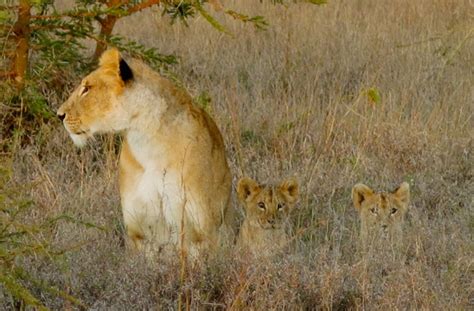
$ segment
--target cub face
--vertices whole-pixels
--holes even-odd
[[[377,193],[364,184],[358,184],[353,187],[352,194],[352,198],[354,206],[359,213],[361,221],[361,238],[365,240],[372,237],[382,236],[384,237],[388,236],[395,237],[401,235],[401,231],[405,216],[408,210],[410,196],[409,183],[403,182],[398,188],[391,192],[383,192]]]
[[[262,185],[249,178],[242,178],[239,182],[237,188],[237,192],[240,200],[244,205],[246,213],[246,217],[245,221],[251,226],[260,228],[265,230],[278,229],[282,228],[290,211],[293,207],[297,200],[298,194],[298,183],[293,179],[285,180],[276,186]]]
[[[94,133],[118,131],[125,128],[129,118],[118,98],[123,92],[126,86],[133,78],[133,74],[130,67],[120,56],[119,52],[114,48],[103,53],[100,60],[99,68],[94,71],[85,77],[77,88],[72,93],[69,98],[59,109],[57,113],[59,118],[62,120],[74,143],[79,146],[83,146],[86,142]]]

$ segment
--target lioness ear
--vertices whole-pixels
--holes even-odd
[[[119,69],[120,76],[124,82],[126,82],[133,79],[133,73],[131,69],[127,63],[122,59],[120,59],[119,68]]]
[[[124,59],[122,59],[120,53],[115,47],[104,52],[101,57],[99,63],[100,67],[110,72],[119,76],[125,82],[129,81],[129,80],[133,79],[133,73],[131,69]]]
[[[288,203],[295,203],[297,200],[299,192],[299,189],[297,181],[293,178],[292,178],[282,182],[279,186],[279,190],[283,195]]]
[[[257,182],[250,178],[244,177],[239,180],[237,187],[237,191],[239,198],[242,202],[246,202],[254,193],[258,191],[260,187],[259,186]]]
[[[113,48],[104,52],[100,58],[99,65],[102,69],[106,70],[115,76],[119,76],[124,83],[132,79],[133,79],[133,74],[132,70],[125,60],[121,58],[120,53],[117,49]]]
[[[402,204],[407,205],[409,204],[410,196],[410,187],[408,183],[406,182],[402,182],[399,187],[393,191],[393,194]]]
[[[371,189],[367,186],[363,184],[359,183],[354,186],[352,190],[352,198],[354,207],[358,210],[360,210],[361,205],[363,201],[373,194],[373,190]]]
[[[119,71],[120,54],[118,50],[115,48],[111,48],[113,49],[109,49],[102,53],[102,54],[99,61],[99,66],[104,69],[109,69],[110,71],[118,73]]]

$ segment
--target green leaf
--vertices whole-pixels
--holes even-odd
[[[158,70],[162,69],[166,70],[168,65],[178,64],[178,59],[173,55],[167,55],[159,53],[155,48],[148,48],[134,41],[125,41],[125,38],[118,36],[112,36],[107,38],[107,40],[111,45],[116,47],[120,50],[127,52],[134,57],[142,58],[143,60],[147,62],[153,67]]]
[[[370,102],[377,105],[381,103],[381,99],[380,92],[375,88],[371,88],[367,90],[367,96]]]
[[[28,112],[32,115],[36,117],[41,117],[44,119],[51,119],[54,115],[49,106],[47,101],[40,91],[35,88],[32,84],[31,87],[29,85],[25,90],[25,97],[27,98],[27,102]]]
[[[327,3],[327,0],[308,0],[306,1],[312,4],[318,5],[322,5]]]
[[[41,0],[30,0],[31,4],[37,6],[38,6],[42,5],[45,1]]]
[[[199,13],[205,18],[207,22],[217,30],[224,33],[231,34],[228,30],[213,17],[199,4],[196,4],[196,8]]]
[[[85,309],[86,307],[81,301],[70,295],[66,292],[48,284],[42,280],[39,280],[31,277],[29,273],[20,267],[16,267],[14,272],[16,277],[29,281],[34,284],[34,286],[50,293],[58,297],[61,297],[78,306],[80,306]]]
[[[295,122],[291,121],[290,122],[286,122],[281,124],[278,129],[278,134],[283,134],[288,132],[296,126]]]
[[[200,107],[206,111],[206,112],[210,113],[212,109],[211,105],[212,99],[208,92],[207,91],[203,91],[196,97],[194,101],[195,101],[196,105]]]
[[[253,23],[256,28],[261,29],[263,30],[267,28],[268,24],[268,23],[264,18],[263,16],[255,16],[251,17],[231,10],[227,10],[225,13],[229,15],[235,19],[239,20],[243,22],[249,22]]]
[[[264,139],[254,131],[250,129],[247,129],[243,131],[240,136],[241,139],[244,144],[253,145],[263,145],[264,143]]]
[[[9,11],[5,10],[0,10],[0,22],[4,22],[9,20],[10,19],[10,15]]]
[[[80,220],[73,217],[69,215],[63,214],[52,219],[47,223],[45,224],[49,225],[53,224],[59,221],[60,220],[64,220],[69,222],[78,224],[82,225],[87,228],[91,228],[98,229],[104,231],[108,231],[105,227],[97,225],[93,223]]]
[[[162,15],[167,15],[171,17],[171,21],[172,23],[176,20],[178,19],[182,21],[187,27],[188,25],[186,19],[190,17],[194,17],[195,13],[195,9],[194,11],[195,6],[193,4],[183,1],[178,1],[176,2],[171,2],[173,3],[165,2],[164,3],[164,7]]]
[[[8,271],[3,270],[0,274],[0,283],[6,288],[8,292],[16,298],[21,300],[27,305],[36,307],[39,310],[49,310],[36,298],[35,298],[31,292],[17,281],[15,278],[8,274]]]

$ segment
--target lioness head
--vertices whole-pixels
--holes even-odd
[[[238,182],[237,190],[240,201],[244,204],[246,213],[246,220],[250,225],[259,227],[263,229],[278,229],[282,227],[287,217],[290,210],[297,201],[298,193],[298,184],[293,178],[282,182],[278,186],[262,185],[249,178],[243,178]]]
[[[363,184],[358,184],[353,187],[352,194],[352,198],[354,206],[359,213],[361,221],[361,230],[362,240],[371,237],[367,235],[377,236],[400,235],[405,216],[407,212],[409,204],[410,196],[409,183],[403,182],[398,188],[391,192],[375,192],[367,186]]]
[[[58,117],[62,120],[74,143],[79,146],[83,146],[89,137],[98,132],[105,132],[118,131],[123,129],[127,123],[128,117],[118,98],[124,91],[125,86],[133,80],[133,74],[131,69],[128,65],[121,57],[117,49],[112,49],[103,53],[100,59],[99,68],[92,72],[83,79],[80,84],[72,93],[68,100],[61,106],[57,112]]]

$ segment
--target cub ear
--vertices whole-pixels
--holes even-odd
[[[410,196],[410,187],[408,183],[406,182],[402,182],[398,188],[397,188],[392,192],[393,194],[402,204],[407,205],[409,204]]]
[[[246,177],[244,177],[239,180],[237,187],[237,191],[239,199],[243,202],[246,202],[251,196],[257,192],[260,188],[259,184],[254,180],[250,178]]]
[[[125,60],[121,58],[120,52],[115,48],[113,48],[108,50],[103,53],[100,59],[99,64],[101,68],[110,72],[115,75],[119,75],[123,82],[126,82],[133,79],[133,73],[130,67]]]
[[[354,207],[358,210],[360,210],[363,201],[367,199],[369,196],[373,195],[373,190],[371,189],[367,186],[363,184],[359,183],[354,186],[352,190],[352,198]]]
[[[280,184],[278,188],[285,198],[288,203],[294,203],[297,201],[299,193],[299,188],[298,183],[295,178],[291,178],[284,181]]]

